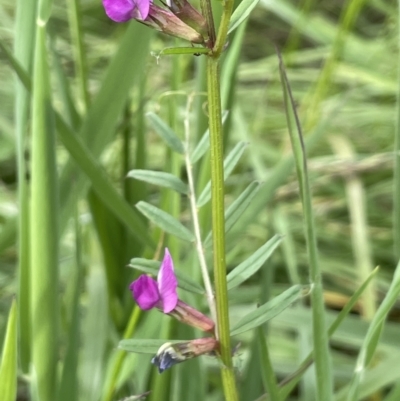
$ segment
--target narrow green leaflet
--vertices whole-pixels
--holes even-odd
[[[235,10],[232,15],[230,21],[228,32],[228,34],[235,30],[250,14],[257,4],[258,4],[259,0],[243,0]]]
[[[231,335],[234,336],[253,329],[267,322],[279,314],[302,296],[306,287],[300,285],[296,285],[291,287],[278,296],[264,304],[255,310],[251,312],[238,322],[231,330]]]
[[[193,233],[190,231],[171,215],[156,207],[144,201],[141,201],[136,204],[137,209],[154,224],[166,232],[175,236],[183,240],[191,242],[195,240]]]
[[[165,55],[186,54],[191,54],[195,55],[206,54],[210,53],[210,49],[206,48],[194,47],[175,47],[173,48],[166,48],[161,51],[158,55]]]
[[[258,271],[269,257],[270,257],[282,240],[282,235],[276,235],[258,249],[255,253],[235,268],[228,274],[227,279],[228,290],[229,290],[238,286]]]
[[[347,397],[347,401],[355,401],[359,399],[359,389],[362,378],[378,344],[377,338],[380,334],[382,327],[387,316],[400,294],[400,261],[396,268],[392,282],[385,297],[374,316],[372,320],[359,353],[353,377]]]
[[[161,262],[142,258],[133,258],[130,262],[129,266],[135,269],[152,275],[157,277]],[[203,288],[189,277],[179,270],[175,268],[175,273],[178,279],[178,286],[184,290],[203,295],[205,292]]]
[[[224,162],[224,180],[226,180],[232,172],[235,167],[240,159],[245,149],[248,145],[248,143],[242,141],[237,144],[227,156]],[[211,198],[211,180],[206,185],[199,197],[197,203],[198,207],[204,206]]]
[[[169,188],[183,194],[187,194],[188,190],[187,185],[174,175],[169,173],[158,171],[136,169],[131,171],[126,175],[131,178],[132,178],[152,184],[157,185],[164,187]]]
[[[228,233],[237,221],[243,214],[260,188],[261,183],[257,181],[254,181],[246,188],[234,202],[230,205],[226,211],[225,216],[225,232]],[[204,246],[207,247],[211,245],[212,233],[210,232],[204,241]]]
[[[184,148],[181,140],[171,128],[159,117],[151,112],[146,115],[156,132],[167,144],[171,149],[178,153],[183,154],[184,152]]]
[[[128,352],[140,353],[149,354],[156,354],[161,346],[167,343],[178,343],[187,341],[189,340],[178,340],[156,339],[126,339],[119,342],[118,348],[124,350]]]
[[[14,299],[10,310],[4,342],[0,370],[0,392],[2,401],[15,401],[17,390],[17,314],[16,301]]]
[[[210,146],[209,135],[209,129],[207,129],[207,130],[202,137],[198,143],[196,147],[190,156],[190,160],[192,164],[194,164],[206,153]],[[228,111],[223,111],[222,118],[222,125],[225,122],[229,113]]]

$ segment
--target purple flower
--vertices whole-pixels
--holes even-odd
[[[177,285],[177,280],[174,271],[174,267],[172,259],[168,249],[166,247],[164,257],[158,274],[157,281],[146,275],[142,275],[136,280],[129,287],[133,294],[133,296],[139,306],[143,310],[148,310],[156,307],[165,313],[169,313],[174,310],[178,302]]]
[[[215,323],[210,318],[178,299],[177,288],[177,279],[174,272],[174,267],[172,257],[166,247],[164,258],[161,264],[157,279],[157,281],[147,275],[142,275],[136,280],[130,284],[129,288],[132,292],[133,297],[142,310],[148,310],[156,308],[167,314],[171,315],[181,322],[200,329],[207,332],[214,332]]]
[[[103,5],[106,13],[108,17],[116,22],[125,22],[131,19],[145,20],[149,14],[150,6],[153,0],[103,0]]]

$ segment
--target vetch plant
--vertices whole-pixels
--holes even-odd
[[[335,120],[341,120],[341,128],[360,126],[322,113],[322,104],[337,104],[326,98],[337,64],[343,67],[340,73],[360,69],[375,77],[384,76],[374,67],[394,62],[382,39],[369,47],[371,39],[352,31],[357,45],[351,52],[340,51],[354,22],[354,7],[346,8],[320,80],[311,98],[318,107],[307,107],[304,84],[314,74],[305,73],[292,93],[282,60],[280,63],[287,122],[277,113],[255,128],[245,140],[231,146],[232,121],[246,137],[246,117],[251,105],[245,104],[248,94],[262,108],[262,102],[248,81],[255,63],[245,63],[246,91],[235,91],[236,68],[247,27],[244,22],[259,0],[241,0],[233,14],[233,0],[222,0],[214,29],[213,7],[218,3],[202,0],[198,9],[187,0],[102,0],[106,14],[117,23],[130,22],[111,62],[86,63],[89,60],[98,60],[100,43],[113,50],[116,36],[85,28],[97,20],[76,0],[58,6],[56,20],[64,22],[55,30],[46,28],[52,19],[52,0],[9,3],[4,14],[5,27],[13,24],[6,20],[16,15],[15,39],[6,30],[0,48],[18,76],[15,96],[16,148],[1,136],[0,164],[18,158],[18,228],[13,217],[1,209],[1,293],[10,295],[15,286],[7,283],[15,245],[9,245],[18,231],[18,301],[12,306],[0,359],[0,397],[13,401],[21,383],[26,380],[30,398],[42,401],[114,401],[132,391],[135,394],[125,401],[149,397],[151,401],[225,399],[285,401],[300,380],[299,397],[308,400],[356,401],[384,388],[385,401],[397,401],[400,396],[398,357],[391,354],[399,329],[395,321],[380,340],[385,319],[400,294],[400,264],[381,305],[372,308],[371,323],[363,343],[366,321],[347,315],[358,306],[365,310],[367,305],[360,296],[372,279],[373,273],[335,319],[334,311],[328,312],[333,321],[328,331],[324,303],[332,298],[323,286],[321,266],[331,270],[326,289],[349,293],[354,262],[349,257],[335,258],[334,233],[316,229],[311,190],[315,184],[308,178],[308,153],[327,127],[336,127]],[[329,40],[319,14],[317,22],[288,0],[261,2],[260,5],[323,46],[310,58],[312,48],[307,48],[306,58],[299,49],[290,67],[317,70],[309,64],[310,59],[323,61],[329,51]],[[367,209],[358,208],[363,178],[358,176],[358,156],[347,178],[354,255],[368,254]],[[160,54],[202,54],[193,63],[174,58],[171,67],[147,82],[145,67],[155,68],[148,59],[152,32],[147,27],[186,41],[189,47],[166,48]],[[383,95],[378,108],[371,107],[379,96],[362,105],[374,121],[392,113],[387,95],[396,85],[382,85],[379,80],[365,81],[365,74],[352,74],[352,91],[362,81],[362,88],[356,88],[357,100],[366,92]],[[303,206],[270,210],[270,201],[295,167]],[[338,355],[341,344],[335,347],[335,369],[332,368],[328,341],[339,327],[339,337],[346,345],[363,344],[353,373]],[[293,154],[274,155],[277,136],[257,138],[257,127],[278,127],[280,133],[289,128]],[[293,370],[278,383],[283,373],[276,349],[269,350],[270,342],[309,354],[300,364],[297,356],[285,362]],[[145,110],[154,105],[154,91],[168,73],[168,88],[159,99],[169,98],[166,120]],[[2,185],[6,188],[0,206],[14,197],[13,175],[0,173]],[[238,378],[231,359],[242,340],[246,360]],[[236,167],[248,143],[275,144],[257,154],[250,145],[246,166]],[[108,176],[109,159],[102,156],[115,153],[120,167],[118,184]],[[253,245],[248,242],[250,223],[257,227],[257,238],[265,238],[248,258],[241,260]],[[291,277],[275,286],[272,277],[275,266],[289,266]],[[399,238],[399,161],[395,175],[396,238]],[[304,118],[307,135],[304,143],[295,104],[312,111]],[[145,117],[165,143],[165,150],[158,139],[148,144]],[[126,287],[133,279],[125,261],[134,254],[130,265],[143,274],[130,284],[134,303]],[[54,35],[70,39],[71,51],[59,57],[60,47],[66,48]],[[224,109],[230,112],[227,126],[222,130],[221,86]],[[182,127],[182,105],[176,99],[182,95],[188,98]],[[303,375],[315,363],[315,383]],[[228,275],[225,260],[226,233],[231,267]],[[329,252],[317,248],[322,237],[329,240]],[[296,270],[309,265],[309,282]],[[370,63],[370,49],[380,53],[375,59],[386,63]],[[347,261],[346,284],[342,286],[340,273]],[[271,218],[282,235],[270,234]],[[386,349],[374,360],[374,352],[381,343]],[[149,191],[143,183],[162,187],[161,191]],[[281,243],[288,247],[268,260]],[[168,245],[160,264],[157,251]],[[221,371],[222,382],[207,377]],[[336,99],[347,83],[340,79]],[[122,338],[115,354],[112,339]],[[347,216],[332,227],[346,226]],[[15,46],[14,56],[7,50],[8,42]],[[150,157],[165,152],[165,161]],[[366,276],[362,258],[356,264]],[[302,226],[305,232],[305,241],[296,230]],[[304,296],[310,296],[310,303],[297,302]],[[174,366],[173,374],[157,375]],[[190,135],[192,121],[196,121],[196,132]],[[135,355],[131,360],[125,351],[148,355]],[[2,127],[10,116],[1,114]],[[204,356],[212,356],[212,363],[204,363]],[[229,196],[225,199],[225,183],[228,181]],[[228,35],[239,27],[237,34],[228,40]],[[246,182],[255,174],[259,181]],[[242,181],[248,188],[239,193]],[[68,251],[77,257],[63,258]],[[207,103],[200,98],[207,92]]]

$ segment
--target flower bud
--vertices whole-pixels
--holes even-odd
[[[198,12],[187,0],[168,0],[167,4],[169,8],[178,18],[198,32],[204,37],[207,38],[208,36],[208,30],[207,23],[203,15]]]
[[[213,338],[202,338],[186,342],[178,343],[166,343],[160,347],[156,355],[151,362],[158,367],[160,373],[178,363],[180,363],[198,356],[206,354],[213,354],[218,347],[219,343]]]

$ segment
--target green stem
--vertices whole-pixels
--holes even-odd
[[[221,53],[224,49],[225,44],[227,37],[229,26],[230,21],[234,3],[234,0],[223,0],[223,12],[220,23],[216,42],[213,51],[214,55],[218,58]]]
[[[217,321],[217,334],[220,344],[221,359],[223,364],[222,373],[222,379],[225,398],[228,401],[238,401],[238,396],[235,381],[231,352],[229,319],[228,310],[228,300],[226,276],[225,245],[224,195],[223,147],[223,138],[221,104],[220,92],[219,63],[218,59],[209,57],[207,67],[209,121],[211,156],[211,171],[212,215],[213,245],[213,253],[214,275],[216,295]]]

